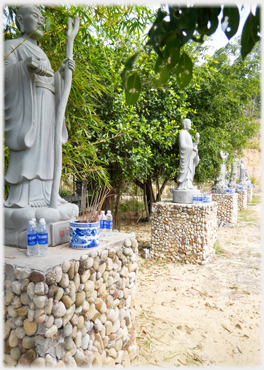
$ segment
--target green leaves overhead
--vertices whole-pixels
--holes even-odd
[[[192,78],[192,72],[193,64],[189,56],[184,52],[183,53],[179,61],[178,65],[176,69],[176,74],[178,83],[180,88],[183,88],[187,86]]]
[[[134,72],[133,74],[129,76],[126,82],[126,87],[125,91],[126,95],[126,101],[128,105],[132,105],[136,103],[140,94],[141,90],[141,82],[139,76],[137,72]]]
[[[240,17],[238,8],[236,6],[232,6],[230,7],[226,7],[224,8],[223,17],[221,22],[222,24],[222,28],[226,35],[228,39],[231,39],[236,33],[238,29]]]
[[[159,87],[168,81],[174,68],[176,73],[178,82],[180,88],[184,88],[188,85],[192,78],[192,73],[193,63],[186,53],[186,44],[191,41],[203,43],[205,36],[211,36],[217,29],[221,12],[223,10],[221,22],[223,31],[229,40],[236,34],[240,21],[239,10],[237,6],[191,6],[162,6],[158,9],[156,17],[148,33],[149,39],[145,45],[145,50],[153,49],[158,57],[153,66],[156,75],[152,82],[155,87]],[[241,42],[241,52],[243,59],[252,49],[256,42],[260,39],[259,35],[260,29],[260,9],[258,6],[255,17],[251,12],[246,22],[243,31]],[[122,75],[123,82],[127,71],[123,70]],[[140,68],[143,66],[136,66]],[[126,97],[128,95],[126,90]]]
[[[251,11],[244,25],[242,33],[241,44],[241,53],[243,60],[248,55],[253,48],[256,42],[260,40],[260,35],[259,37],[260,29],[260,8],[258,7],[257,6],[256,15],[254,16]]]

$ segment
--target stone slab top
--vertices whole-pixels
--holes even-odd
[[[135,238],[135,233],[129,233],[112,232],[112,235],[107,237],[103,237],[100,242],[99,246],[87,249],[76,249],[71,247],[69,242],[52,247],[48,247],[48,255],[44,257],[34,256],[29,257],[25,253],[27,249],[19,249],[14,247],[4,246],[5,254],[5,263],[8,264],[14,265],[18,267],[28,268],[40,271],[45,272],[54,267],[61,264],[65,261],[76,260],[80,259],[81,256],[85,255],[89,255],[96,251],[100,251],[110,247],[120,247],[124,245],[124,240],[128,238]]]
[[[195,207],[206,207],[214,205],[218,202],[214,201],[195,204],[193,203],[178,203],[167,201],[163,201],[161,202],[156,202],[155,205],[166,206],[166,205],[173,206],[177,208],[184,207],[190,208]]]

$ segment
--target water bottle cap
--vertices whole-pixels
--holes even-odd
[[[46,222],[44,218],[40,218],[39,223],[42,225],[46,224]]]
[[[34,218],[36,217],[32,218],[32,221],[36,222],[36,218]]]
[[[111,210],[107,210],[107,214],[111,214]]]
[[[29,223],[29,225],[34,225],[34,221],[32,220],[30,220]]]
[[[105,214],[105,211],[103,210],[100,212],[103,214]]]

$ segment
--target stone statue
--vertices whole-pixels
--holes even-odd
[[[197,131],[196,135],[196,139],[194,143],[189,132],[191,127],[191,123],[190,119],[185,119],[181,122],[183,130],[179,134],[180,164],[179,169],[179,174],[177,180],[178,187],[173,191],[173,203],[193,203],[193,196],[201,192],[196,188],[198,187],[193,186],[193,181],[195,173],[195,169],[199,162],[198,147],[200,135]]]
[[[4,64],[5,89],[4,93],[5,103],[5,136],[6,144],[10,150],[9,163],[5,179],[5,184],[10,184],[10,190],[8,198],[4,203],[5,209],[5,229],[17,230],[15,225],[11,218],[20,219],[19,226],[23,225],[24,233],[31,215],[36,218],[45,217],[47,222],[63,219],[69,215],[73,216],[72,209],[79,210],[70,205],[67,210],[60,208],[55,217],[55,213],[49,208],[54,174],[55,148],[54,148],[56,111],[64,90],[64,75],[67,68],[74,72],[75,66],[74,61],[68,58],[64,59],[58,71],[54,74],[47,56],[38,45],[38,40],[42,38],[43,34],[42,26],[45,20],[38,8],[31,5],[25,5],[18,10],[16,16],[16,23],[21,35],[16,39],[9,40],[4,43],[4,53],[5,57]],[[68,135],[64,121],[59,136],[60,143],[66,143]],[[58,191],[56,207],[67,202],[59,197]],[[36,208],[44,209],[42,213],[36,213]],[[22,209],[18,216],[17,209]],[[6,238],[5,243],[10,243]]]
[[[11,54],[4,60],[5,74],[5,139],[10,151],[8,170],[5,176],[5,183],[10,185],[9,198],[4,202],[5,207],[39,207],[49,205],[53,175],[54,161],[54,138],[56,106],[60,98],[63,87],[63,76],[66,62],[74,71],[74,61],[64,59],[59,70],[54,75],[48,58],[38,45],[38,38],[42,39],[43,31],[40,27],[44,22],[44,18],[38,9],[27,5],[20,8],[16,15],[16,22],[21,34],[17,39],[9,40],[4,43],[4,55]],[[61,140],[64,144],[68,138],[67,130],[64,123],[61,133]],[[12,52],[22,41],[24,42]],[[27,38],[32,33],[31,37]]]
[[[226,164],[225,162],[228,157],[228,153],[226,153],[221,150],[219,153],[220,159],[221,157],[222,162],[220,166],[220,171],[215,180],[215,182],[213,186],[212,187],[212,192],[215,193],[222,194],[226,193],[226,189],[228,188],[226,181]]]
[[[244,159],[241,159],[240,166],[240,171],[239,184],[244,184],[245,182],[245,169],[246,171],[244,164]]]
[[[200,137],[199,133],[196,133],[196,140],[193,144],[191,136],[188,131],[189,131],[191,127],[191,123],[190,119],[185,119],[181,122],[183,129],[179,135],[180,160],[180,164],[179,173],[177,180],[178,185],[177,190],[197,189],[192,184],[195,172],[195,169],[199,162],[198,149],[197,147],[199,143],[199,137]]]
[[[247,168],[245,168],[244,161],[244,159],[241,159],[240,166],[240,170],[239,185],[244,185],[251,184],[251,179],[249,178]]]
[[[236,186],[236,181],[238,169],[237,163],[234,159],[234,161],[232,165],[231,173],[231,177],[228,185],[229,187],[233,187]]]

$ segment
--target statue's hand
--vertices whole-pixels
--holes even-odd
[[[70,70],[71,70],[73,74],[75,70],[75,64],[74,60],[67,58],[63,60],[60,67],[59,71],[62,77],[63,79],[64,77],[65,73],[65,69],[67,62],[68,64],[68,66]]]
[[[25,59],[24,62],[30,71],[38,75],[43,76],[51,77],[54,75],[53,70],[49,69],[48,69],[41,64],[39,60],[32,57],[29,57]]]

